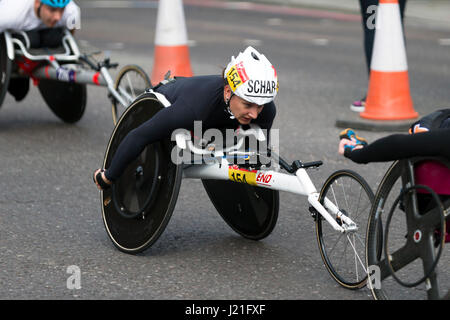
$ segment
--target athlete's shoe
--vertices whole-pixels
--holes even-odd
[[[355,101],[350,105],[350,109],[355,112],[363,112],[365,109],[366,99],[365,97],[363,98]]]
[[[346,139],[355,142],[355,145],[347,144],[343,148],[353,150],[353,148],[359,145],[366,146],[367,146],[367,140],[356,135],[356,133],[351,128],[347,128],[341,132],[339,136],[341,140],[344,139]]]

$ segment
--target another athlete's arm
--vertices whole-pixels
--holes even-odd
[[[346,157],[357,163],[381,162],[385,162],[403,159],[418,156],[443,156],[450,160],[450,128],[449,128],[414,134],[395,134],[381,138],[362,148],[358,149],[349,150],[344,153]]]

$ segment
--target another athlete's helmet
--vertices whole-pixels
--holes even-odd
[[[278,83],[277,74],[275,69],[265,56],[252,47],[249,46],[235,58],[234,55],[226,68],[224,73],[224,77],[227,81],[233,93],[246,101],[260,105],[263,105],[272,101],[275,97],[278,91]]]
[[[63,8],[67,6],[67,4],[72,0],[40,0],[41,3],[47,5],[51,7],[59,8]]]

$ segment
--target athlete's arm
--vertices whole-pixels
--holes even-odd
[[[357,163],[384,162],[398,160],[418,156],[443,156],[450,160],[450,128],[440,129],[427,132],[412,134],[396,134],[381,138],[362,148],[351,150],[347,149],[344,154],[348,158]]]
[[[110,166],[106,172],[106,178],[111,181],[118,179],[129,163],[136,159],[146,146],[154,142],[171,136],[172,132],[177,129],[182,128],[192,130],[193,124],[195,120],[195,116],[191,109],[184,103],[182,99],[179,99],[169,107],[163,109],[154,115],[152,118],[128,133],[119,146],[113,158]]]

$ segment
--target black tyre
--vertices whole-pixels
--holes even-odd
[[[429,187],[414,184],[414,168],[419,162],[423,162],[425,158],[415,158],[408,160],[396,161],[390,167],[383,178],[377,191],[368,222],[366,250],[367,266],[374,271],[371,289],[372,294],[375,299],[415,299],[438,299],[444,295],[450,287],[450,275],[447,271],[450,259],[443,249],[445,238],[438,234],[445,234],[444,210],[450,208],[450,200],[440,197]]]
[[[53,113],[66,123],[75,123],[81,119],[85,111],[87,100],[87,91],[86,84],[69,83],[56,80],[50,80],[44,79],[39,82],[38,88],[45,102],[53,112]]]
[[[182,166],[174,164],[171,160],[171,152],[175,144],[168,138],[146,147],[138,158],[129,165],[121,176],[110,189],[101,192],[102,216],[108,235],[116,247],[123,252],[134,254],[146,250],[159,238],[169,221],[176,203],[181,183],[182,173]],[[132,130],[155,115],[163,107],[153,94],[144,94],[127,108],[115,128],[109,142],[105,156],[104,167],[108,168],[114,154],[123,138]]]
[[[329,200],[343,213],[354,221],[358,227],[357,231],[353,231],[344,233],[337,231],[318,213],[316,213],[316,235],[322,259],[330,275],[342,286],[351,289],[358,289],[365,285],[367,278],[367,273],[365,267],[365,236],[367,220],[374,198],[373,192],[365,180],[358,173],[348,170],[339,170],[330,175],[324,184],[320,192],[319,201],[334,218],[341,227],[344,223],[338,218],[325,205],[325,199]]]
[[[7,55],[6,43],[6,39],[4,33],[1,33],[0,36],[0,108],[2,104],[8,89],[10,78],[11,76],[12,60],[9,59]]]
[[[146,89],[151,87],[151,82],[149,77],[143,69],[136,65],[127,65],[121,69],[119,73],[116,78],[115,84],[115,88],[121,96],[127,103],[127,106],[131,104],[139,95],[143,93]],[[119,103],[116,99],[113,99],[112,107],[112,111],[113,123],[116,124],[126,108]]]

